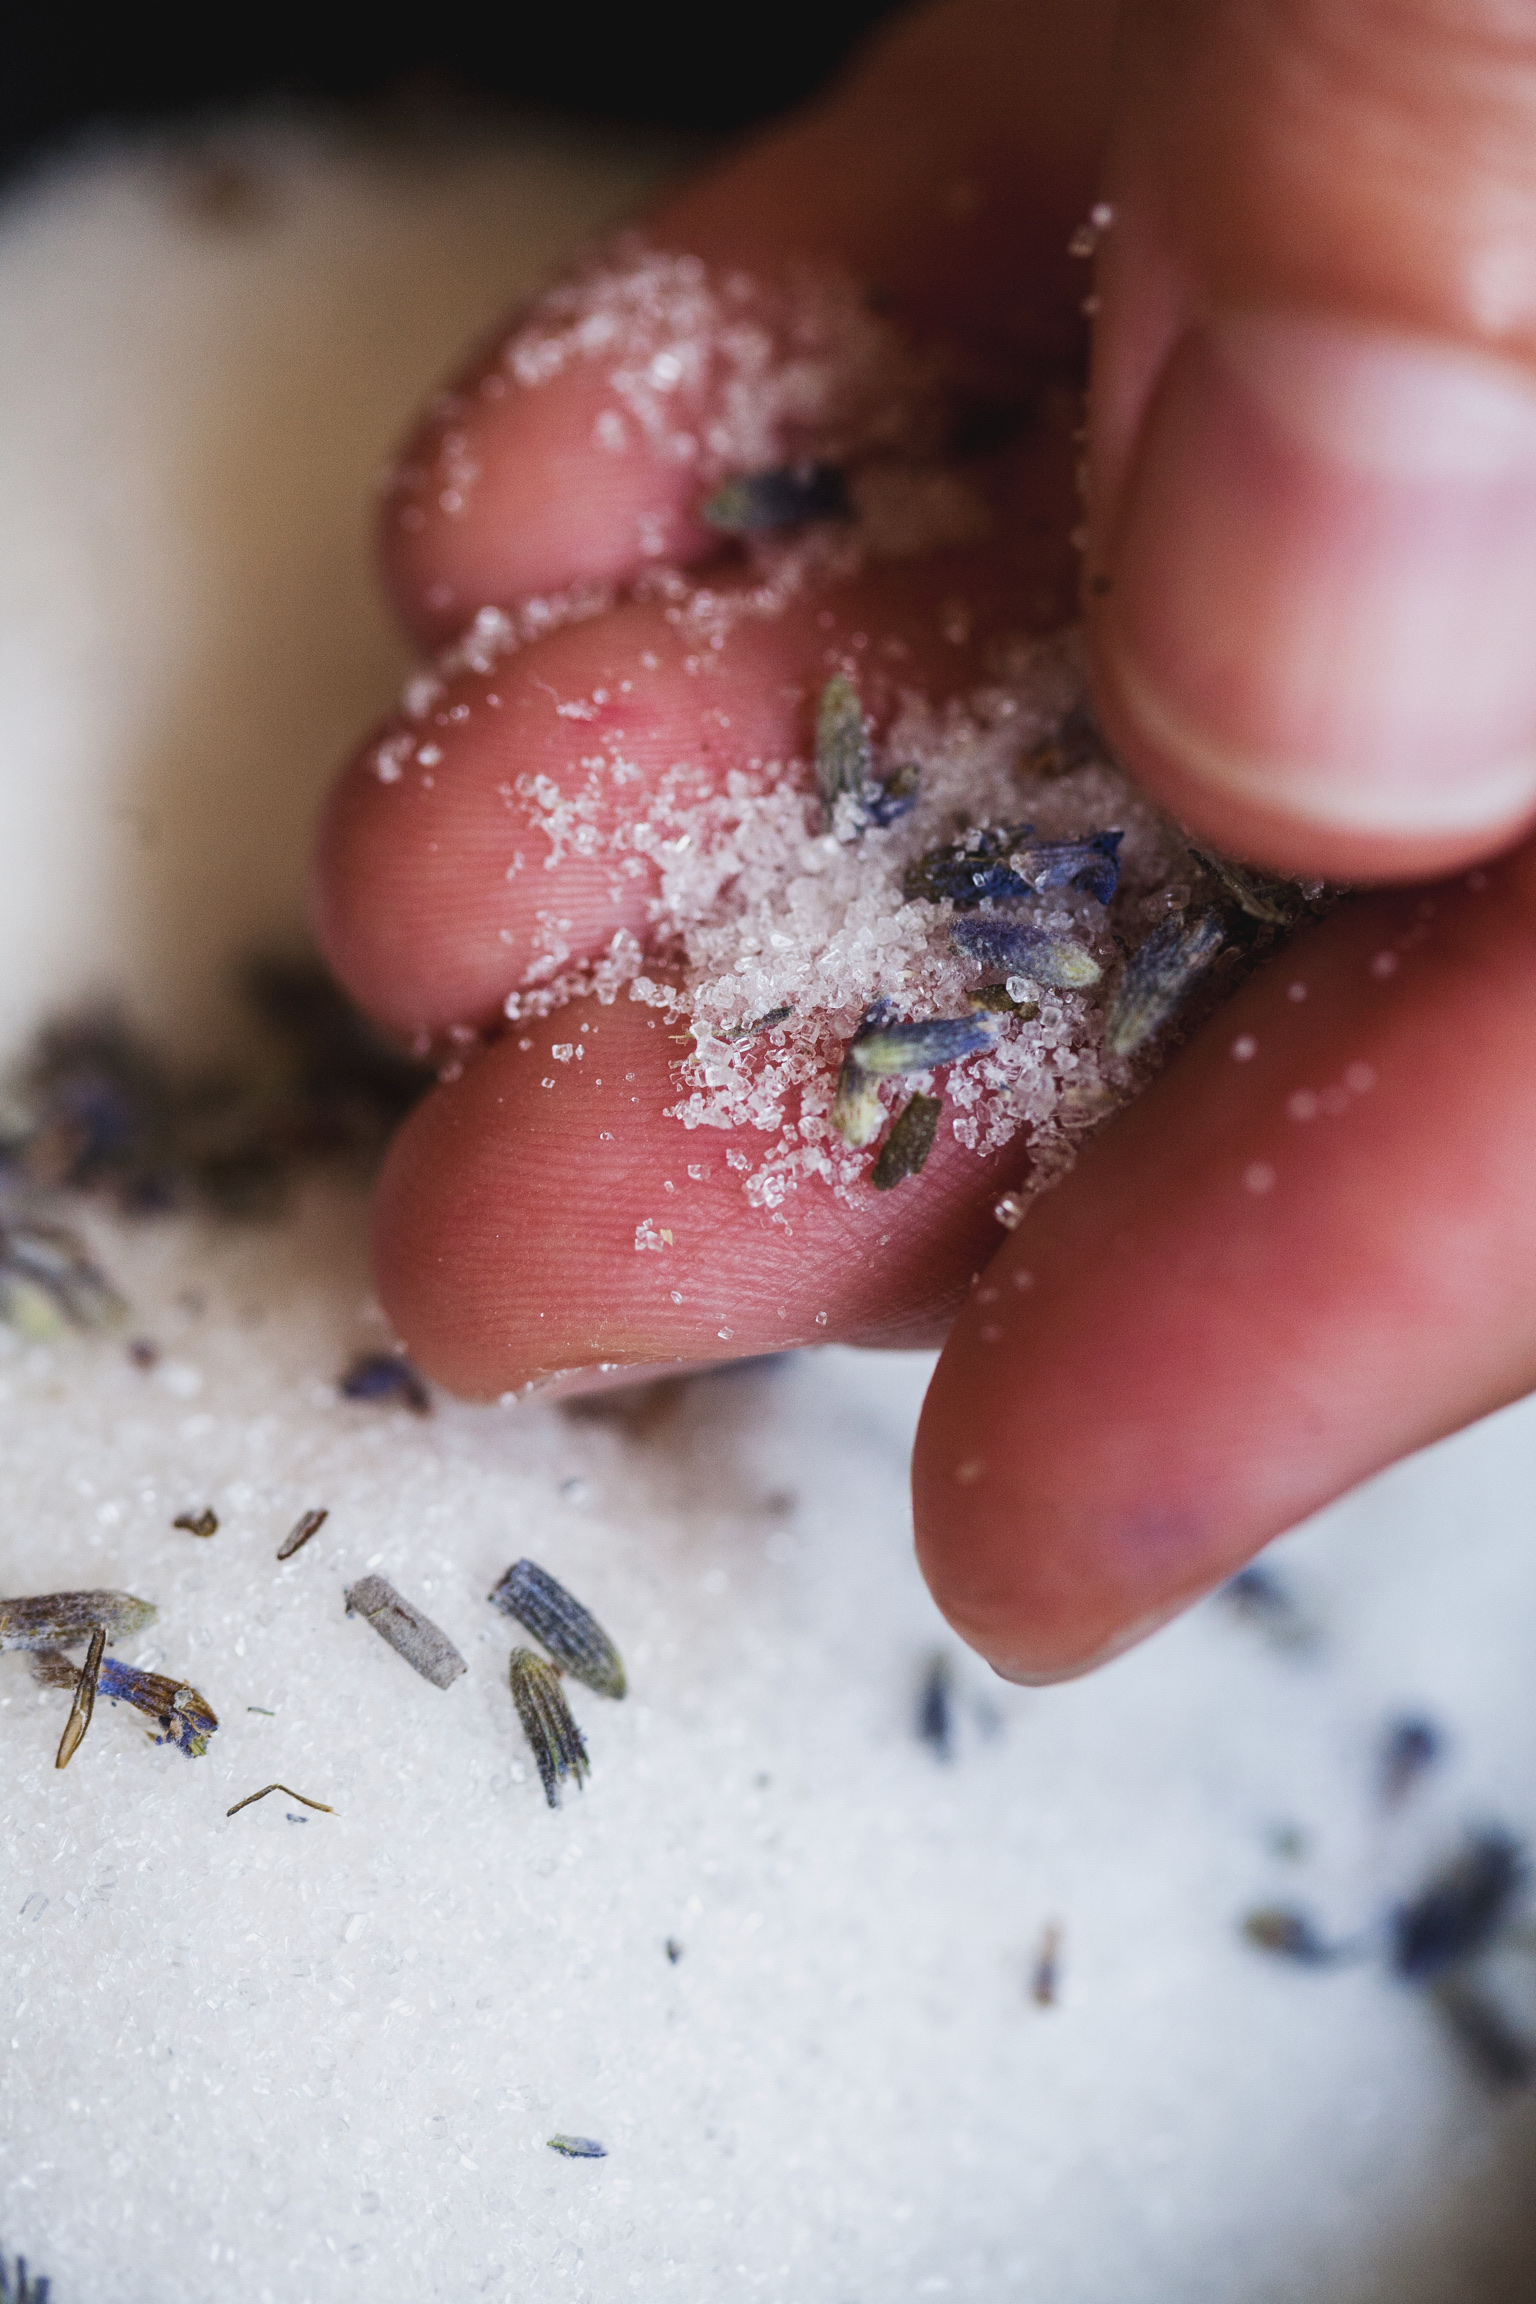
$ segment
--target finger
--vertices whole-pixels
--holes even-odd
[[[1115,219],[1104,245],[1092,397],[1090,602],[1096,667],[1109,720],[1139,774],[1208,837],[1283,868],[1361,879],[1438,872],[1512,843],[1536,807],[1536,257],[1536,29],[1494,0],[1420,0],[1404,9],[1362,0],[1241,7],[1232,0],[1142,0],[1129,13],[1105,186]]]
[[[661,884],[660,849],[686,829],[676,818],[737,781],[762,789],[795,774],[808,782],[815,700],[832,669],[856,665],[865,708],[882,724],[910,688],[940,703],[980,680],[994,641],[1028,621],[1046,628],[1066,612],[1076,574],[1064,537],[1072,489],[1070,445],[1061,426],[1011,457],[998,483],[992,537],[968,550],[874,568],[860,578],[736,622],[717,652],[699,621],[636,604],[573,626],[425,693],[419,718],[402,716],[368,741],[338,781],[321,828],[313,908],[328,961],[361,1004],[404,1036],[495,1020],[509,992],[597,961],[617,933],[649,943]]]
[[[452,635],[478,607],[628,582],[652,562],[688,563],[719,544],[696,514],[705,485],[697,462],[678,453],[719,416],[725,334],[746,320],[786,342],[786,270],[810,261],[879,285],[882,307],[901,330],[965,336],[1006,389],[1076,355],[1082,285],[1064,247],[1093,185],[1107,74],[1109,0],[954,0],[905,18],[821,104],[665,201],[645,226],[650,245],[706,260],[708,278],[660,267],[624,312],[629,365],[682,344],[686,357],[668,381],[663,439],[636,418],[636,391],[615,386],[627,354],[563,337],[554,312],[490,344],[433,406],[403,452],[382,516],[385,581],[406,624],[430,642]],[[762,285],[742,303],[723,296],[723,269],[749,268]]]
[[[1011,1238],[956,1322],[924,1409],[915,1466],[919,1552],[936,1596],[956,1627],[1012,1678],[1059,1678],[1112,1655],[1230,1573],[1259,1546],[1385,1464],[1519,1395],[1536,1381],[1536,1240],[1528,1186],[1536,1091],[1528,1056],[1536,976],[1536,855],[1529,849],[1458,886],[1362,901],[1293,946],[1233,999]]]
[[[683,1094],[672,1067],[684,1053],[664,1019],[623,998],[608,1007],[584,1000],[490,1050],[413,1112],[390,1150],[377,1195],[373,1249],[382,1305],[422,1367],[455,1392],[472,1397],[589,1388],[621,1370],[715,1361],[830,1340],[909,1345],[937,1341],[998,1232],[990,1211],[1007,1154],[982,1160],[942,1134],[922,1175],[882,1194],[862,1185],[843,1198],[818,1181],[792,1195],[777,1217],[746,1199],[737,1137],[706,1128],[688,1131],[669,1112]]]

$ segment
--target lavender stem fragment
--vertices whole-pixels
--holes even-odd
[[[277,1550],[276,1557],[279,1561],[285,1561],[299,1551],[319,1530],[329,1517],[328,1508],[312,1508],[303,1512]]]
[[[607,2157],[607,2147],[595,2139],[558,2132],[547,2139],[547,2146],[565,2157],[590,2159]]]
[[[1106,1022],[1105,1044],[1113,1055],[1130,1056],[1166,1025],[1190,985],[1215,957],[1226,939],[1219,916],[1208,912],[1192,920],[1170,919],[1152,931],[1127,961]]]
[[[566,1703],[558,1672],[550,1663],[522,1646],[512,1652],[509,1667],[511,1691],[521,1724],[536,1763],[548,1806],[558,1808],[562,1784],[570,1776],[580,1789],[590,1768],[584,1741]]]
[[[0,1649],[66,1649],[88,1641],[99,1625],[109,1642],[137,1633],[154,1621],[158,1612],[153,1604],[121,1591],[95,1590],[0,1600]]]
[[[444,1690],[467,1669],[464,1658],[445,1634],[380,1576],[370,1574],[345,1590],[346,1613],[357,1613],[424,1678]]]
[[[1230,861],[1192,846],[1188,853],[1239,908],[1251,918],[1267,925],[1286,927],[1292,925],[1305,907],[1305,892],[1293,884],[1259,876]]]
[[[891,1190],[905,1180],[921,1174],[935,1142],[943,1107],[942,1098],[915,1093],[899,1112],[872,1168],[870,1182],[876,1190]]]
[[[274,1782],[243,1798],[226,1811],[227,1819],[244,1808],[267,1797],[271,1792],[280,1791],[311,1809],[330,1814],[336,1813],[329,1804],[316,1801],[283,1784]]]
[[[511,1566],[489,1595],[490,1602],[514,1618],[548,1650],[556,1665],[598,1694],[621,1700],[626,1691],[625,1667],[614,1643],[595,1617],[543,1568],[526,1557]]]
[[[91,1722],[106,1637],[105,1626],[98,1625],[92,1635],[86,1658],[78,1677],[70,1710],[56,1755],[55,1766],[60,1771],[68,1766]]]
[[[960,954],[982,966],[1005,971],[1010,982],[1017,976],[1064,990],[1084,991],[1098,982],[1103,973],[1102,966],[1079,940],[996,914],[970,916],[955,922],[950,931],[951,943]]]
[[[200,1538],[209,1539],[218,1531],[219,1521],[212,1507],[205,1507],[196,1512],[189,1511],[176,1516],[172,1524],[174,1528],[184,1530]]]

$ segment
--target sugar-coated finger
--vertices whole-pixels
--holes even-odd
[[[919,1554],[935,1595],[957,1629],[1011,1678],[1060,1678],[1114,1654],[1229,1574],[1264,1543],[1387,1463],[1525,1392],[1536,1380],[1536,1232],[1529,1195],[1536,1084],[1528,1058],[1536,979],[1536,854],[1531,849],[1458,883],[1360,901],[1300,938],[1237,994],[1015,1232],[974,1289],[947,1343],[922,1418],[914,1470]]]

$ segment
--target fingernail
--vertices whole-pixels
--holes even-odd
[[[1183,773],[1300,820],[1383,835],[1470,834],[1520,820],[1536,799],[1536,383],[1512,363],[1421,339],[1302,314],[1218,316],[1183,339],[1156,392],[1105,551],[1113,576],[1100,627],[1105,666],[1124,713]]]

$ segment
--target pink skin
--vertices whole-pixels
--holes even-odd
[[[1471,884],[1369,898],[1300,937],[1211,1021],[1010,1238],[990,1210],[1021,1164],[939,1147],[921,1181],[845,1204],[803,1185],[777,1225],[748,1207],[716,1134],[669,1120],[675,1050],[663,1019],[631,1003],[585,1003],[503,1040],[425,1102],[400,1134],[380,1190],[375,1245],[385,1306],[427,1369],[468,1395],[597,1383],[807,1341],[948,1342],[925,1411],[914,1468],[920,1555],[936,1596],[962,1634],[1013,1677],[1057,1678],[1114,1654],[1369,1470],[1525,1390],[1536,1354],[1528,1021],[1536,988],[1536,859],[1524,849]],[[1367,6],[1314,15],[1146,5],[1129,13],[1109,148],[1108,9],[952,4],[901,25],[845,90],[667,205],[652,238],[762,272],[810,252],[872,276],[913,326],[957,333],[995,380],[1070,347],[1086,275],[1058,253],[1103,181],[1120,211],[1101,270],[1089,499],[1092,637],[1110,724],[1146,781],[1210,839],[1288,869],[1378,879],[1457,871],[1512,844],[1534,811],[1518,780],[1478,800],[1480,761],[1521,751],[1519,680],[1494,693],[1508,642],[1458,703],[1459,656],[1433,687],[1437,616],[1396,574],[1428,535],[1474,590],[1490,553],[1519,620],[1526,594],[1522,402],[1499,363],[1526,356],[1521,321],[1498,331],[1465,285],[1481,242],[1467,180],[1506,164],[1465,126],[1495,100],[1469,61],[1440,87],[1390,17],[1390,71]],[[1071,446],[1049,423],[993,475],[1007,515],[988,554],[874,573],[772,623],[740,626],[711,676],[689,675],[657,610],[623,605],[452,684],[420,731],[444,756],[381,784],[369,745],[341,778],[322,836],[316,915],[332,963],[371,1011],[402,1033],[493,1019],[553,910],[576,958],[645,928],[649,873],[571,857],[550,872],[516,780],[620,739],[647,793],[681,759],[701,778],[804,751],[810,697],[857,632],[907,649],[901,675],[941,696],[973,681],[990,632],[1052,623],[1065,609]],[[410,628],[441,640],[476,606],[637,575],[642,513],[681,559],[711,549],[675,467],[592,447],[602,381],[582,371],[530,394],[482,360],[408,450],[384,526],[386,581]],[[1396,470],[1426,399],[1391,363],[1430,332],[1475,355],[1434,387],[1448,404],[1511,408],[1492,490]],[[1360,118],[1433,127],[1438,103],[1464,130],[1415,194],[1409,169],[1359,167]],[[1338,416],[1337,399],[1378,374],[1397,429]],[[1420,629],[1418,708],[1405,715],[1382,669]],[[961,589],[977,613],[972,647],[942,641],[938,605]],[[1302,105],[1305,150],[1267,131]],[[637,1254],[636,1211],[673,1241]],[[1291,68],[1310,40],[1328,51],[1311,79]],[[1320,407],[1329,453],[1297,445]],[[559,714],[604,688],[594,721]]]

